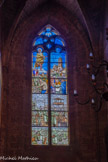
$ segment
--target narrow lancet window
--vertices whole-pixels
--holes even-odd
[[[32,131],[32,145],[69,145],[69,128],[68,111],[69,113],[68,106],[68,97],[67,76],[67,58],[66,45],[61,35],[55,28],[50,25],[47,25],[38,33],[36,38],[34,39],[32,51],[32,121],[31,125]]]

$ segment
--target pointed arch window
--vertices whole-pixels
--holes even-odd
[[[55,28],[50,25],[47,25],[38,33],[36,38],[34,39],[32,51],[32,121],[31,125],[32,137],[32,145],[69,145],[69,132],[68,111],[68,106],[67,73],[67,57],[66,46],[65,42],[60,34]]]

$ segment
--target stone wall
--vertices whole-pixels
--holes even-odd
[[[22,22],[18,27],[13,35],[12,39],[10,44],[6,43],[3,52],[3,56],[2,60],[3,64],[3,77],[2,100],[2,113],[1,136],[1,143],[0,148],[1,152],[0,155],[11,156],[21,156],[38,157],[40,162],[53,162],[57,161],[62,162],[106,162],[105,140],[104,139],[106,123],[106,114],[105,103],[102,110],[98,114],[92,109],[90,104],[82,106],[77,104],[74,99],[73,95],[73,91],[75,88],[78,89],[79,95],[81,100],[83,101],[87,98],[88,94],[93,95],[93,90],[91,87],[90,80],[86,71],[86,65],[89,60],[89,53],[91,50],[90,44],[86,34],[83,28],[76,17],[75,17],[68,11],[63,7],[57,5],[49,6],[46,5],[38,7],[36,11]],[[68,82],[69,104],[69,112],[70,134],[70,146],[32,146],[31,143],[31,80],[31,66],[32,62],[31,58],[32,46],[33,39],[35,38],[38,31],[48,24],[50,24],[56,28],[60,32],[64,39],[67,45],[68,59]]]

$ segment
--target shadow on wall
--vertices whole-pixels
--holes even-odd
[[[107,161],[108,162],[108,125],[105,131],[105,141],[106,149]]]
[[[2,80],[1,67],[1,52],[0,55],[0,127],[1,125],[1,88]]]

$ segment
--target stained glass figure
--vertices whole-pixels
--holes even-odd
[[[67,94],[67,79],[61,79],[57,78],[55,79],[51,79],[51,93],[58,94]]]
[[[37,67],[35,67],[35,64],[37,63],[33,62],[32,65],[32,77],[46,77],[44,78],[48,77],[48,63],[45,63],[41,64]],[[41,69],[40,67],[41,65]]]
[[[35,62],[36,63],[35,67],[39,66],[37,63],[41,63],[48,62],[48,55],[46,51],[41,51],[44,49],[40,48],[36,48],[38,49],[35,51],[34,50],[32,54],[33,58],[33,62]]]
[[[55,28],[50,25],[47,25],[39,32],[33,42],[32,59],[32,119],[31,123],[32,129],[32,142],[31,140],[32,145],[69,145],[69,134],[68,113],[68,105],[67,84],[67,58],[66,45],[64,40],[60,34]]]
[[[66,63],[60,62],[56,63],[52,63],[50,64],[50,68],[51,78],[67,78],[66,65]]]
[[[32,93],[40,93],[44,94],[47,93],[48,89],[48,80],[44,78],[45,79],[41,78],[33,78],[32,81]]]

